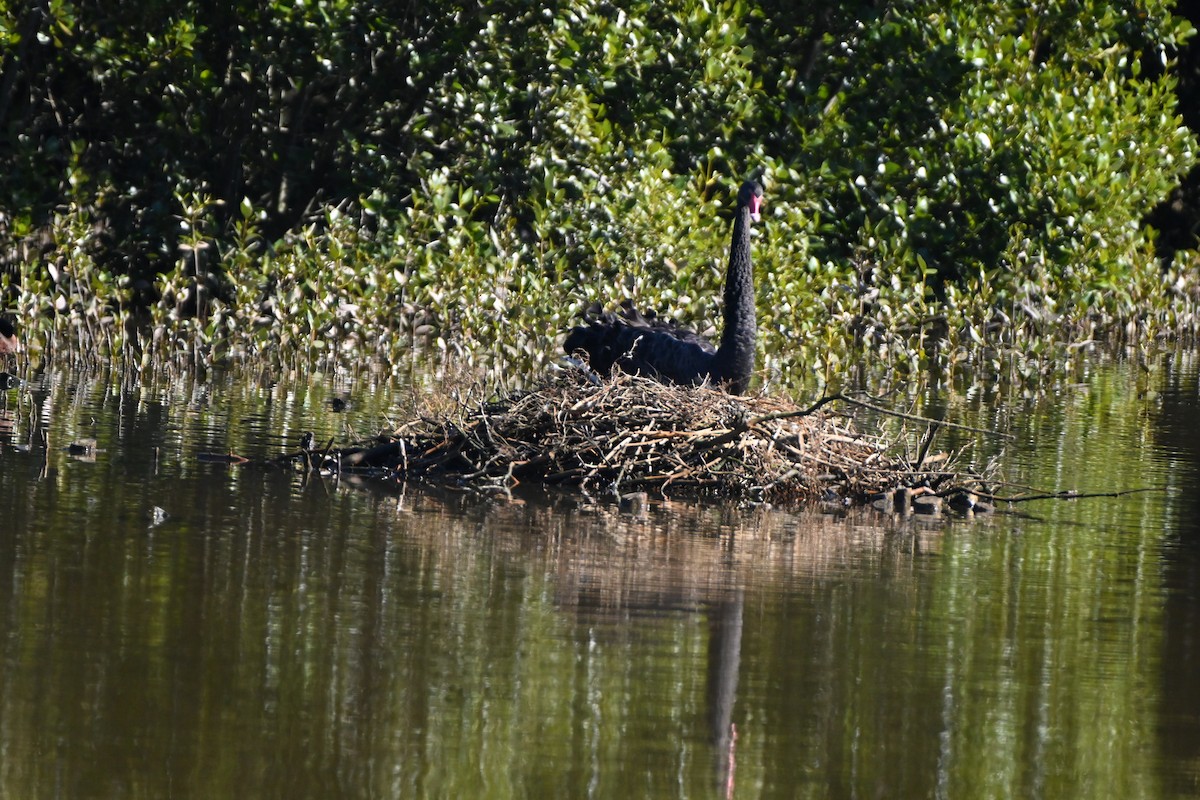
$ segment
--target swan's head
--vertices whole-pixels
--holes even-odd
[[[758,222],[761,217],[761,210],[763,199],[763,188],[756,180],[749,180],[744,183],[739,191],[738,200],[738,207],[744,206],[748,208],[753,221]]]

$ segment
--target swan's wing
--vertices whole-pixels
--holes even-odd
[[[596,372],[608,373],[615,364],[627,372],[647,375],[675,383],[688,384],[699,383],[710,377],[716,349],[708,340],[668,319],[658,317],[653,312],[642,313],[626,301],[619,313],[603,311],[594,306],[584,313],[584,323],[572,329],[564,343],[564,349],[569,355],[581,351],[587,354],[589,363]]]

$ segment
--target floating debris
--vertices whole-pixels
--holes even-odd
[[[632,492],[620,496],[618,499],[618,507],[621,512],[630,514],[634,516],[645,516],[649,505],[649,495],[645,492]]]
[[[94,461],[98,451],[97,440],[93,438],[81,438],[72,442],[67,446],[66,450],[69,455],[81,461]]]
[[[250,459],[231,452],[223,453],[201,452],[196,455],[199,462],[225,464],[236,466],[251,463]]]

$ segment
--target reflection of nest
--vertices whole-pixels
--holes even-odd
[[[854,432],[847,419],[816,407],[805,410],[775,398],[734,397],[713,389],[666,385],[641,377],[621,374],[600,382],[585,371],[570,368],[545,386],[461,411],[457,418],[424,419],[408,424],[370,448],[341,451],[341,467],[348,471],[367,471],[397,479],[449,480],[475,486],[509,486],[525,481],[578,486],[586,490],[649,491],[665,495],[713,496],[799,502],[827,499],[862,501],[870,495],[903,486],[927,485],[936,488],[954,476],[929,466],[945,457],[931,456],[915,464],[902,456],[891,456],[881,440]]]

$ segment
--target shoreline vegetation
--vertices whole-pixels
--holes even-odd
[[[999,378],[1035,389],[1095,343],[1143,348],[1160,339],[1193,339],[1200,328],[1200,267],[1194,230],[1167,250],[1146,220],[1194,170],[1198,142],[1176,109],[1179,87],[1193,87],[1193,27],[1167,2],[1146,2],[1137,13],[1079,0],[1047,10],[999,1],[948,9],[935,2],[791,5],[693,2],[638,3],[620,11],[586,0],[555,5],[435,3],[410,17],[353,2],[214,10],[190,1],[168,8],[142,1],[105,9],[38,1],[0,11],[5,76],[0,105],[7,145],[0,154],[0,313],[15,321],[30,358],[56,353],[125,362],[131,371],[245,359],[272,362],[368,358],[400,362],[418,350],[505,392],[536,384],[560,355],[561,338],[587,306],[632,300],[711,336],[716,327],[733,191],[744,176],[761,170],[770,198],[754,239],[761,368],[753,386],[766,393],[865,384],[878,393],[913,376]]]

